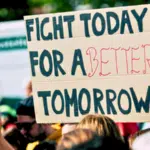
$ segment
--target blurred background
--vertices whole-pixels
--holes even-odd
[[[84,9],[93,9],[100,8],[113,7],[122,6],[137,5],[141,4],[150,3],[150,0],[3,0],[3,3],[0,4],[0,21],[7,21],[14,20],[23,19],[23,16],[28,14],[29,15],[33,14],[46,13],[61,12],[70,11],[74,11]]]
[[[128,6],[133,5],[145,4],[150,3],[150,0],[93,0],[3,0],[0,5],[0,105],[8,105],[14,108],[16,107],[17,102],[24,98],[26,96],[26,87],[30,79],[30,69],[28,55],[26,42],[25,29],[23,20],[23,16],[28,15],[38,14],[51,13],[59,12],[74,11],[89,9],[105,8],[110,7]]]

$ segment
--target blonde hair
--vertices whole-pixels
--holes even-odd
[[[91,140],[96,137],[98,136],[95,133],[88,129],[76,129],[76,130],[69,132],[63,135],[62,139],[59,142],[57,146],[56,150],[68,150],[74,147],[74,146],[78,146],[77,145],[85,143]]]
[[[84,118],[83,119],[77,126],[77,128],[81,128],[88,129],[92,130],[92,131],[97,133],[100,136],[108,136],[113,137],[120,140],[123,140],[123,137],[121,135],[119,130],[117,126],[113,120],[106,116],[98,115],[89,115]]]

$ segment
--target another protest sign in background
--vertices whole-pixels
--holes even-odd
[[[26,41],[26,37],[24,21],[23,20],[19,20],[17,21],[1,22],[0,25],[0,97],[18,97],[22,98],[26,96],[25,92],[25,88],[30,79],[30,70],[28,54]]]

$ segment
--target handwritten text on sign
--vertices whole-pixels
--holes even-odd
[[[79,12],[33,16],[29,16],[25,17],[29,53],[31,65],[31,72],[33,84],[36,114],[38,122],[78,122],[82,116],[91,113],[99,113],[108,115],[117,121],[148,121],[149,106],[150,100],[149,78],[150,70],[150,47],[149,34],[150,28],[148,24],[150,20],[149,5],[142,5],[144,6],[129,7],[87,11]]]

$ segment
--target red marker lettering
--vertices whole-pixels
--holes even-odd
[[[117,48],[112,48],[110,49],[115,50],[115,56],[116,68],[116,72],[118,75],[118,63],[117,52],[120,48],[121,47]]]
[[[139,73],[141,71],[138,71],[134,70],[134,67],[133,62],[136,61],[140,60],[140,58],[134,58],[133,56],[133,52],[134,50],[138,50],[139,48],[140,47],[136,48],[132,48],[131,51],[131,74],[135,73]]]
[[[126,60],[126,64],[127,74],[129,74],[128,63],[128,57],[127,53],[130,49],[130,46],[128,49],[122,48],[120,49],[125,51]]]
[[[96,49],[93,47],[89,47],[86,52],[86,55],[89,55],[90,59],[90,63],[91,71],[92,72],[88,73],[88,77],[92,77],[95,73],[97,70],[99,62],[97,58],[96,60],[97,53]],[[95,68],[93,68],[93,64],[95,63],[96,64]],[[92,57],[92,52],[94,55],[93,59]]]
[[[100,51],[100,71],[99,75],[102,76],[107,76],[111,74],[111,72],[109,72],[105,74],[102,72],[103,68],[103,64],[106,64],[110,61],[103,61],[102,56],[103,58],[102,51],[105,51],[111,49],[109,48],[102,48]]]

